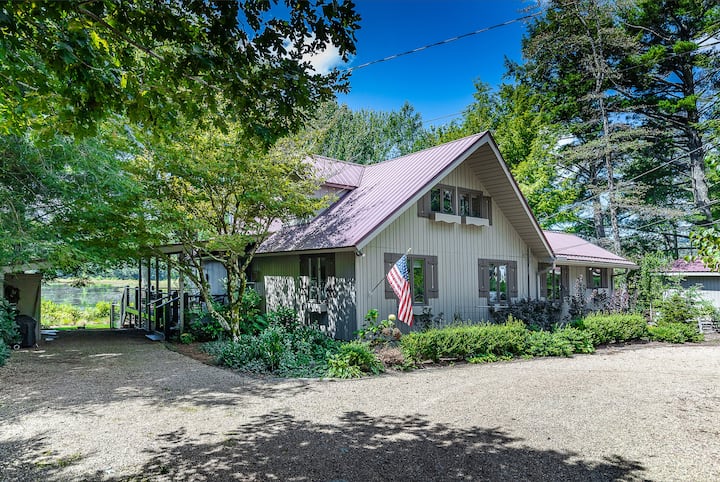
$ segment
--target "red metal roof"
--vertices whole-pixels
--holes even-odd
[[[711,269],[705,266],[703,262],[700,260],[687,261],[682,259],[674,260],[667,272],[682,273],[712,273]]]
[[[311,160],[319,177],[324,179],[324,184],[335,187],[348,188],[355,188],[359,186],[362,178],[365,166],[338,160],[322,156],[314,156]]]
[[[486,186],[492,196],[504,200],[499,207],[513,216],[508,218],[538,257],[544,259],[552,256],[550,247],[497,150],[491,135],[487,132],[470,136],[418,152],[376,164],[365,166],[317,156],[313,160],[326,185],[350,190],[342,193],[337,201],[309,222],[288,226],[273,226],[274,233],[259,247],[258,253],[263,253],[360,248],[390,223],[431,187],[465,160],[471,160],[474,166],[492,179],[492,186]]]
[[[591,266],[606,266],[636,268],[637,266],[632,262],[626,259],[577,236],[572,234],[550,231],[544,231],[545,236],[549,243],[557,259],[557,263],[561,265],[565,261],[575,264],[581,264]]]
[[[377,164],[364,166],[320,157],[320,164],[326,166],[333,174],[326,182],[333,180],[345,186],[357,180],[357,187],[344,195],[329,208],[309,223],[284,227],[269,237],[258,249],[259,253],[328,249],[333,249],[356,246],[408,202],[416,193],[435,180],[449,166],[486,134],[482,133]]]

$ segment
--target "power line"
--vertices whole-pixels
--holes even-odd
[[[410,55],[435,47],[453,42],[465,38],[483,33],[509,25],[515,23],[530,19],[539,16],[541,12],[536,13],[519,17],[500,23],[487,27],[450,38],[429,44],[410,50],[379,59],[367,62],[354,67],[350,67],[344,70],[348,72],[352,72],[372,65],[396,59],[400,57]]]
[[[702,149],[710,149],[718,147],[720,144],[707,144],[682,154],[648,170],[626,181],[622,181],[620,182],[629,183],[635,181],[640,178],[674,162],[678,160],[686,157]],[[562,211],[559,211],[542,219],[541,222],[545,222],[576,207],[598,198],[604,194],[611,191],[608,188],[590,197],[574,203]]]

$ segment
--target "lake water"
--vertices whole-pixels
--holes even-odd
[[[121,298],[124,287],[120,285],[94,283],[85,287],[73,287],[66,283],[50,283],[42,285],[42,299],[52,301],[59,304],[64,303],[83,308],[95,306],[96,302],[103,301],[114,303],[119,303]]]

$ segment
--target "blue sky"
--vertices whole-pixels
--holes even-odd
[[[504,56],[519,62],[521,41],[525,28],[524,23],[516,23],[416,53],[353,71],[350,81],[351,93],[339,95],[339,101],[354,109],[397,110],[408,100],[422,116],[427,125],[448,123],[454,117],[443,117],[460,112],[472,101],[474,79],[479,79],[492,85],[500,83],[505,70]],[[510,0],[356,0],[357,9],[362,17],[361,28],[357,33],[357,54],[348,66],[355,66],[513,19],[527,14],[523,9],[535,6],[536,1]]]

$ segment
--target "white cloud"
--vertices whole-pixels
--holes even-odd
[[[323,50],[312,55],[307,54],[303,56],[303,61],[308,61],[316,73],[323,74],[329,73],[333,68],[338,66],[343,63],[342,59],[339,53],[339,49],[335,46],[329,43],[328,46]]]

